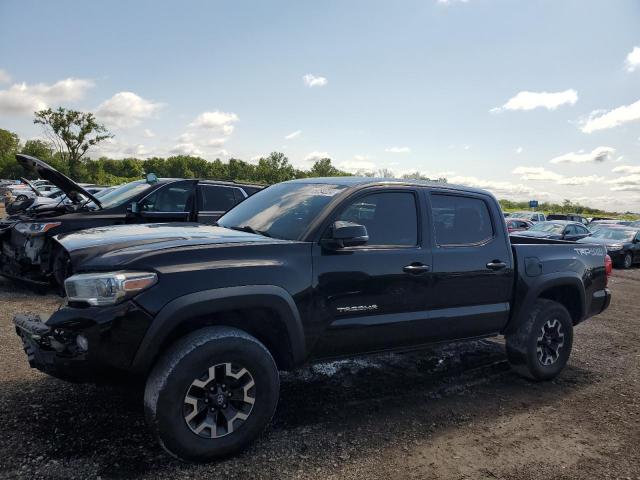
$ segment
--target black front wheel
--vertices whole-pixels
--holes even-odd
[[[571,353],[573,336],[573,324],[570,314],[562,304],[551,300],[543,299],[538,299],[526,319],[519,325],[515,331],[506,335],[506,345],[508,358],[514,370],[521,375],[532,380],[548,380],[557,376],[565,366]]]
[[[228,327],[206,327],[183,337],[167,350],[158,361],[147,379],[145,393],[145,413],[149,425],[165,450],[176,458],[188,461],[208,461],[233,455],[243,450],[265,429],[275,412],[279,395],[279,375],[275,362],[266,347],[255,338],[243,331]]]
[[[628,269],[632,267],[633,261],[633,259],[631,253],[626,253],[624,257],[623,258],[622,265],[624,269]]]

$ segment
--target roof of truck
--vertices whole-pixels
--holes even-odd
[[[360,186],[369,184],[376,185],[385,184],[426,186],[436,188],[488,194],[488,191],[477,188],[434,181],[411,179],[383,178],[348,176],[342,177],[312,177],[287,181],[286,183],[298,183],[321,184],[341,185],[349,187],[354,186]]]

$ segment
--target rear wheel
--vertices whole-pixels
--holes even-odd
[[[622,266],[624,269],[628,269],[632,267],[633,261],[633,259],[631,253],[626,253],[624,257],[623,256]]]
[[[507,335],[506,340],[507,353],[509,361],[516,372],[525,377],[536,381],[552,379],[557,376],[567,363],[571,352],[573,336],[573,324],[570,314],[562,304],[551,300],[543,299],[538,299],[525,321],[521,323],[516,331]]]
[[[279,395],[279,376],[274,360],[264,345],[247,333],[231,327],[207,327],[192,333],[178,341],[159,359],[148,378],[145,391],[145,412],[148,423],[165,450],[179,459],[191,461],[207,461],[236,454],[250,444],[265,428],[274,414]]]

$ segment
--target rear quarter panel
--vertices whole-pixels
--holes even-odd
[[[592,315],[599,313],[602,307],[599,300],[606,287],[605,256],[607,251],[600,245],[528,238],[512,237],[512,246],[516,263],[516,281],[511,318],[505,330],[508,331],[528,314],[536,300],[551,288],[564,287],[572,287],[579,297],[579,309],[574,320],[576,324]]]

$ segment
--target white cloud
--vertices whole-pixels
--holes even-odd
[[[615,167],[612,171],[612,172],[617,173],[636,174],[640,174],[640,165],[636,166],[628,165],[620,165],[622,166]]]
[[[143,136],[147,138],[151,138],[155,137],[155,133],[151,130],[149,129],[145,129],[143,132]]]
[[[437,0],[438,5],[439,4],[446,5],[450,5],[456,3],[467,3],[470,1],[468,0]]]
[[[632,72],[639,68],[640,68],[640,47],[635,46],[629,54],[627,55],[625,63],[626,65],[627,71]]]
[[[460,184],[478,188],[486,189],[495,195],[501,198],[521,198],[534,195],[538,198],[542,198],[549,195],[545,192],[541,192],[523,184],[515,184],[511,182],[501,181],[486,180],[471,176],[454,176],[449,178],[447,182],[454,184]]]
[[[533,181],[557,181],[562,180],[563,176],[554,172],[548,170],[542,167],[524,167],[520,166],[515,168],[512,172],[515,175],[520,175],[522,180]]]
[[[187,142],[182,142],[184,143],[179,143],[175,145],[171,148],[169,152],[173,154],[180,155],[190,155],[199,156],[203,155],[203,151],[198,148],[198,146],[193,143]]]
[[[201,113],[189,126],[192,127],[219,131],[226,135],[230,135],[234,129],[233,123],[239,122],[239,117],[234,113],[222,112],[217,110],[215,111]]]
[[[410,148],[405,146],[401,147],[393,146],[395,147],[390,147],[385,149],[385,152],[392,153],[407,153],[411,151]]]
[[[515,151],[517,154],[521,154],[523,151],[523,147],[519,147],[515,149]]]
[[[226,141],[226,139],[224,138],[212,138],[214,139],[210,139],[206,142],[208,146],[215,147],[221,147]]]
[[[97,158],[104,156],[115,159],[119,159],[132,157],[141,158],[148,156],[150,153],[147,147],[143,144],[131,144],[119,141],[113,138],[109,138],[95,146],[89,151],[91,158]]]
[[[546,181],[553,182],[560,185],[588,185],[590,184],[604,181],[604,177],[594,175],[588,176],[581,176],[567,177],[552,171],[547,170],[543,167],[521,167],[523,166],[513,169],[512,174],[519,175],[521,179],[527,181]]]
[[[304,159],[305,161],[310,162],[314,162],[320,159],[326,158],[330,158],[330,156],[328,152],[318,151],[313,151],[308,154]]]
[[[0,70],[0,84],[3,84],[10,83],[11,79],[11,76],[5,70],[1,69]]]
[[[615,179],[610,180],[606,183],[613,185],[611,189],[613,191],[640,191],[640,173],[629,175]]]
[[[375,163],[367,160],[366,157],[360,156],[355,156],[353,160],[349,160],[339,163],[338,166],[339,169],[347,171],[351,173],[361,172],[365,172],[375,171],[376,167]]]
[[[593,151],[584,153],[580,152],[576,153],[572,152],[556,157],[550,160],[550,163],[554,164],[567,163],[601,163],[607,161],[612,160],[615,149],[611,147],[601,146],[594,149]]]
[[[44,109],[55,104],[71,102],[77,101],[83,98],[87,90],[95,85],[91,80],[68,78],[50,85],[42,83],[30,85],[23,83],[11,85],[7,90],[0,90],[0,113],[11,114],[31,114],[35,111]]]
[[[572,105],[576,103],[578,99],[578,95],[576,91],[572,89],[559,92],[541,92],[521,91],[511,98],[501,107],[497,107],[491,110],[491,112],[498,112],[504,110],[510,110],[514,111],[519,110],[526,111],[538,108],[545,108],[549,110],[554,110],[563,105],[567,104]]]
[[[150,101],[143,98],[132,92],[123,91],[117,93],[107,100],[100,104],[96,110],[96,117],[104,122],[108,125],[117,128],[129,128],[140,124],[142,120],[153,116],[159,109],[163,107],[163,104]]]
[[[290,140],[295,138],[301,135],[302,131],[301,130],[297,130],[289,134],[284,137],[286,140]]]
[[[321,87],[326,86],[328,82],[327,78],[320,76],[316,76],[312,74],[307,74],[303,76],[303,80],[306,86],[310,87]]]
[[[591,133],[595,131],[613,128],[631,122],[640,120],[640,100],[639,100],[629,105],[623,105],[605,113],[593,112],[583,124],[581,130],[585,133]]]

